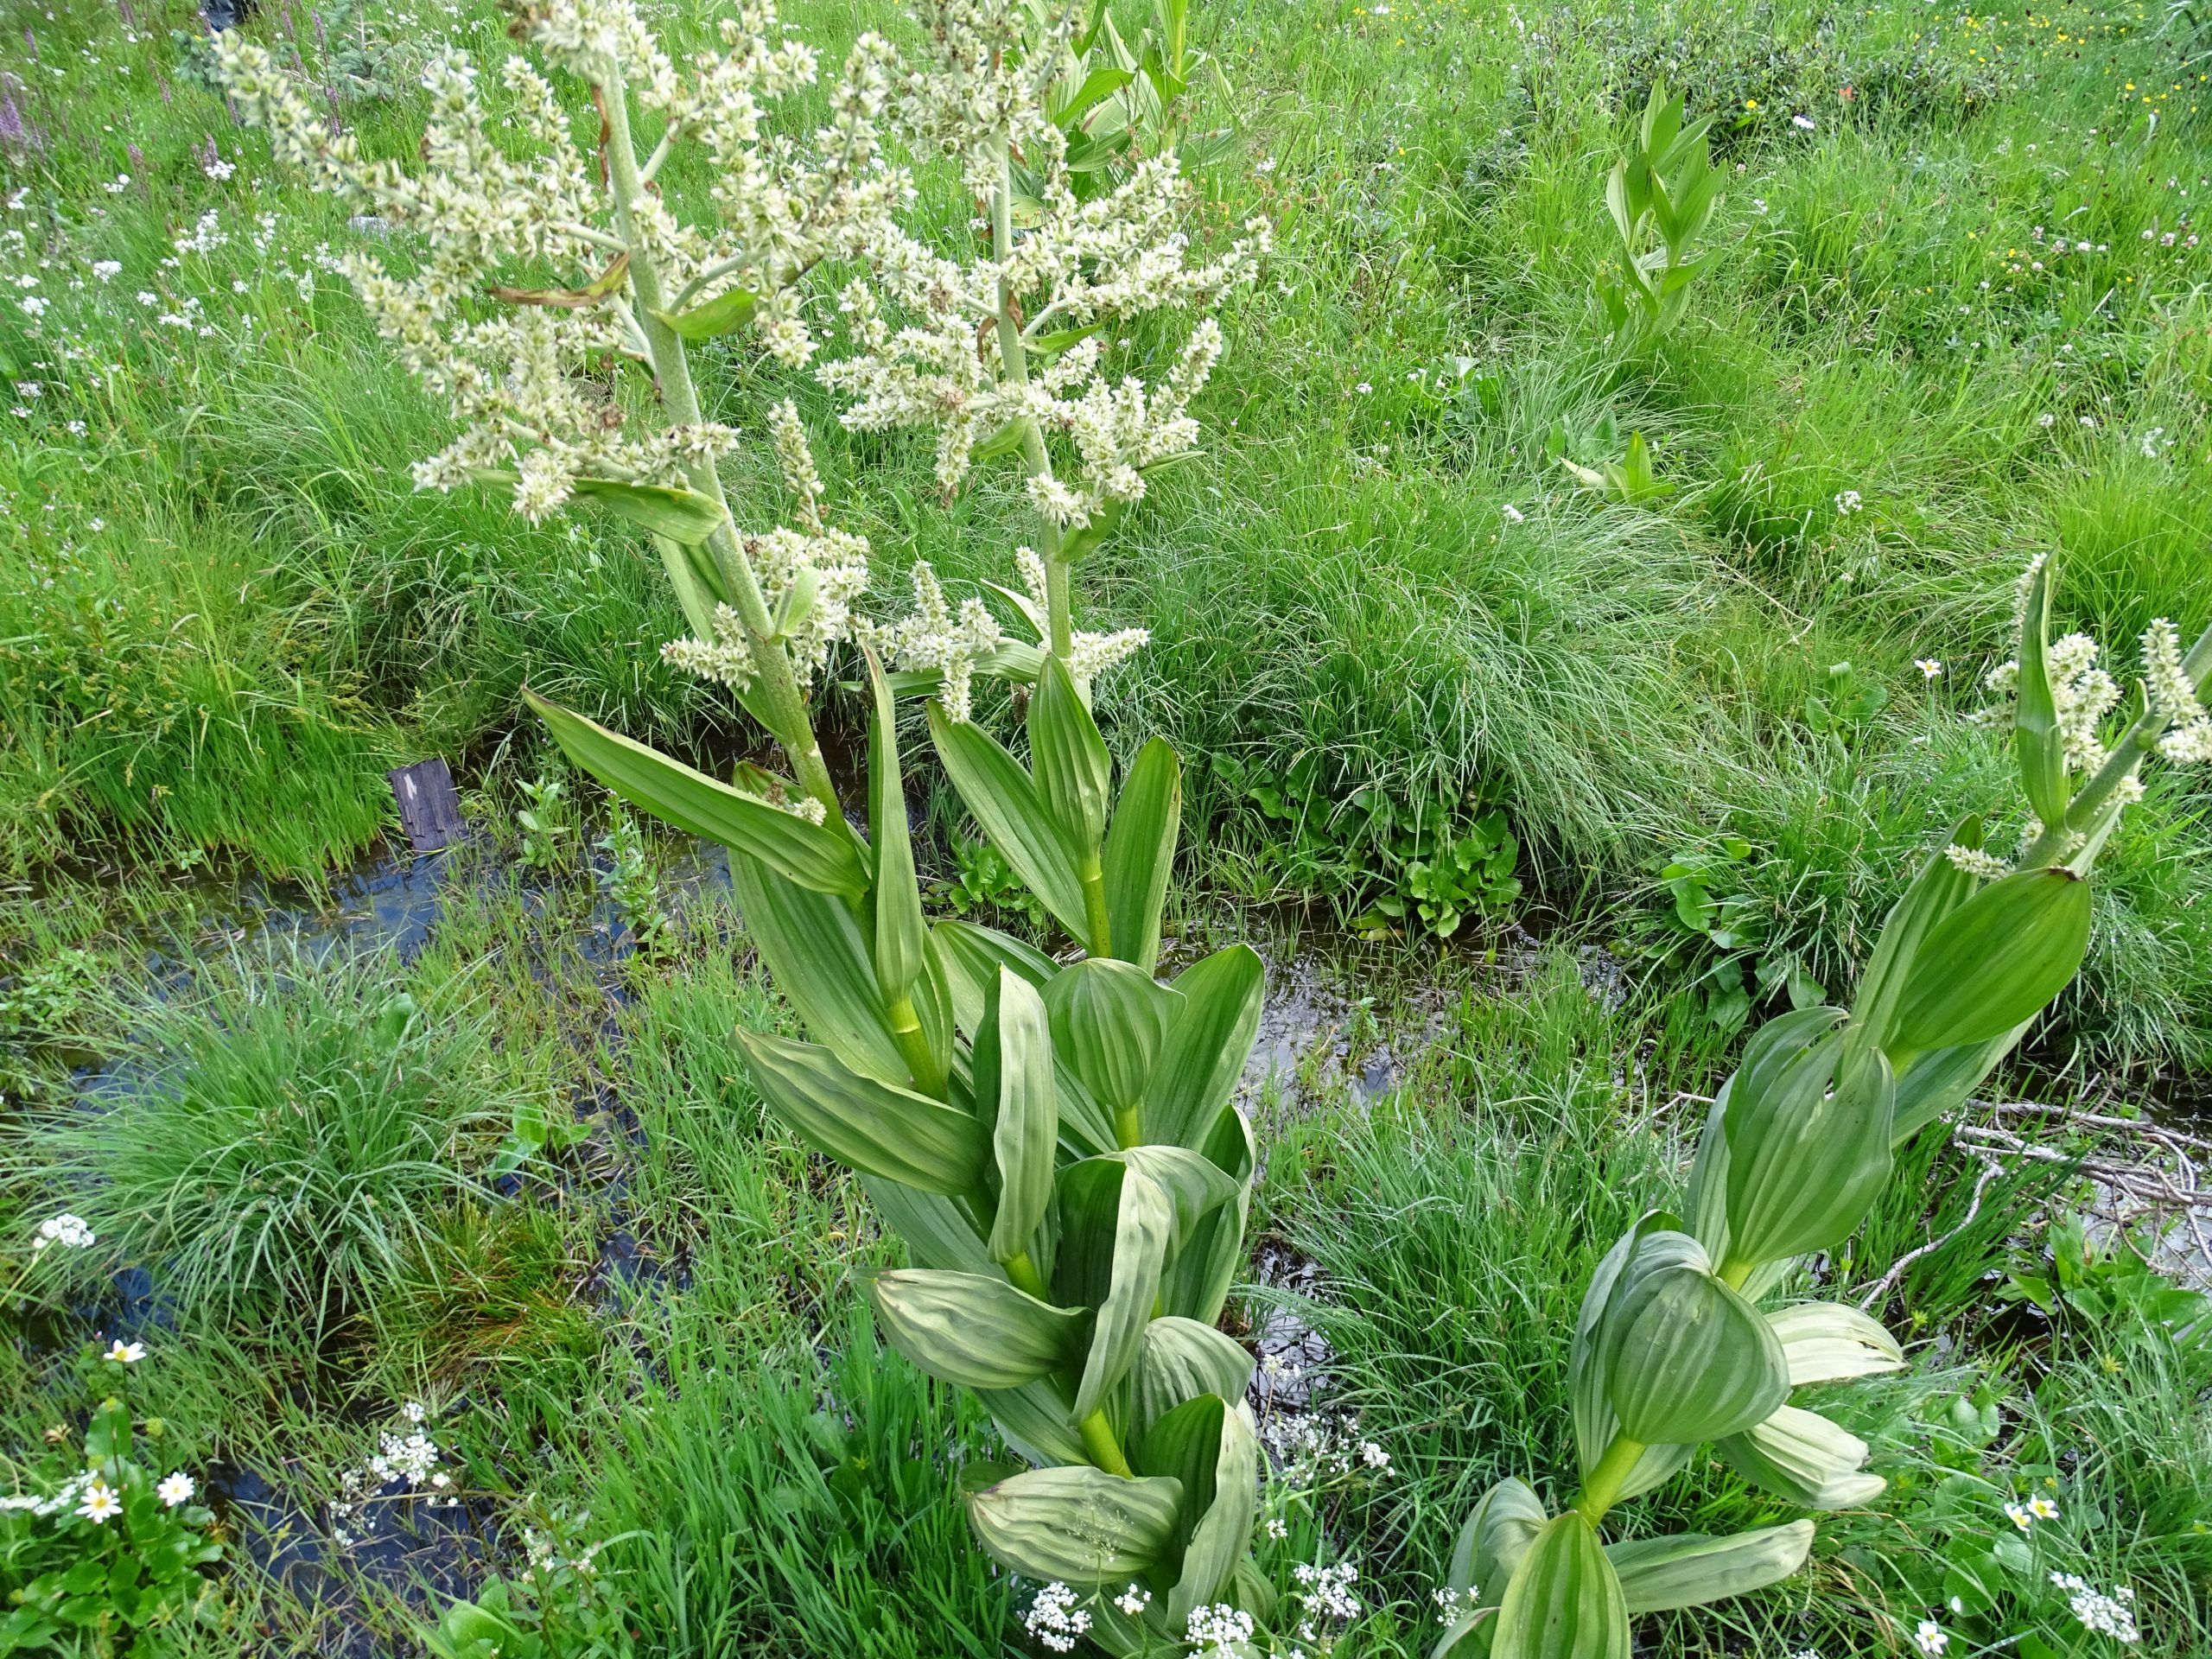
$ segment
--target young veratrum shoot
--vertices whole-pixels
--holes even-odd
[[[1707,140],[1710,117],[1686,124],[1684,101],[1655,82],[1634,142],[1608,177],[1605,204],[1618,238],[1617,260],[1599,274],[1593,297],[1618,350],[1630,354],[1654,343],[1674,327],[1686,308],[1690,286],[1703,268],[1706,256],[1693,253],[1719,203],[1723,170],[1709,162]]]
[[[422,169],[363,162],[264,52],[226,33],[218,45],[231,94],[289,162],[392,228],[407,259],[357,251],[346,269],[384,335],[457,418],[455,441],[415,468],[423,488],[498,487],[532,519],[588,501],[650,532],[693,629],[663,654],[732,690],[789,758],[788,778],[745,766],[727,784],[533,697],[563,749],[617,793],[678,827],[726,843],[750,937],[812,1040],[745,1039],[769,1108],[803,1140],[855,1169],[915,1265],[875,1275],[869,1290],[887,1339],[931,1375],[976,1389],[1032,1470],[985,1470],[965,1484],[977,1538],[1007,1568],[1090,1599],[1068,1615],[1117,1652],[1181,1643],[1192,1611],[1226,1605],[1266,1620],[1268,1592],[1246,1566],[1258,1470],[1243,1351],[1213,1324],[1241,1265],[1254,1144],[1230,1095],[1257,1027],[1262,969],[1249,949],[1217,952],[1164,984],[1155,976],[1163,904],[1180,823],[1180,763],[1163,741],[1146,743],[1119,778],[1089,707],[1093,683],[1145,639],[1073,627],[1070,571],[1198,438],[1189,409],[1223,346],[1212,306],[1253,275],[1265,227],[1204,262],[1186,247],[1187,191],[1173,154],[1129,154],[1111,189],[1078,191],[1048,98],[1068,62],[1077,20],[1024,0],[919,0],[911,46],[863,35],[830,92],[828,124],[803,139],[772,131],[767,107],[817,79],[817,59],[755,3],[721,22],[722,50],[674,63],[626,0],[530,0],[512,31],[559,80],[521,54],[486,66],[452,52],[434,61]],[[887,624],[861,617],[868,545],[833,526],[797,410],[766,414],[792,522],[761,531],[740,525],[715,468],[739,435],[702,412],[687,354],[693,343],[746,330],[787,368],[816,359],[809,272],[839,265],[847,353],[818,371],[855,430],[929,427],[947,494],[979,463],[1007,458],[1024,473],[1033,525],[1002,594],[1028,635],[1011,638],[978,600],[948,601],[926,564],[914,568],[912,614]],[[941,761],[994,847],[1083,951],[1066,965],[987,926],[925,917],[909,846],[894,698],[918,694]],[[873,693],[867,833],[847,823],[815,739],[808,694],[839,645],[859,648]],[[988,251],[939,249],[908,235],[894,216],[912,193],[901,156],[953,176],[989,228]],[[1109,372],[1105,342],[1129,316],[1170,307],[1198,315],[1158,378]],[[1027,764],[969,719],[977,675],[1027,682]],[[655,181],[683,146],[702,153],[714,212],[683,219]],[[563,85],[594,106],[579,122]]]
[[[1856,1230],[1891,1174],[1892,1147],[1966,1100],[2079,968],[2090,933],[2092,868],[2126,805],[2140,797],[2139,767],[2154,751],[2177,765],[2212,761],[2212,725],[2201,702],[2212,678],[2212,629],[2183,654],[2171,623],[2155,622],[2142,639],[2144,683],[2136,708],[2115,737],[2105,725],[2121,693],[2084,635],[2049,640],[2051,569],[2037,558],[2019,583],[2019,652],[1992,677],[1992,689],[2013,701],[2010,721],[2031,823],[2011,865],[1984,849],[1982,825],[1968,820],[1929,861],[1888,918],[1851,1007],[1809,1007],[1776,1017],[1754,1035],[1707,1117],[1682,1216],[1653,1211],[1624,1233],[1592,1275],[1571,1339],[1570,1383],[1581,1490],[1556,1516],[1522,1480],[1501,1480],[1479,1500],[1459,1535],[1448,1576],[1456,1616],[1433,1659],[1628,1659],[1634,1615],[1719,1600],[1779,1581],[1803,1563],[1815,1535],[1809,1518],[1725,1537],[1690,1535],[1604,1543],[1599,1529],[1613,1506],[1669,1479],[1708,1443],[1740,1476],[1783,1501],[1817,1511],[1866,1503],[1885,1484],[1863,1470],[1868,1446],[1826,1417],[1789,1403],[1794,1389],[1903,1369],[1900,1345],[1867,1314],[1836,1302],[1760,1306],[1800,1257],[1838,1246]]]

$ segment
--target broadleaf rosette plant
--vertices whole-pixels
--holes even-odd
[[[2179,766],[2212,761],[2212,723],[2202,702],[2212,681],[2212,628],[2184,652],[2171,623],[2155,622],[2142,639],[2143,686],[2121,726],[2110,725],[2122,693],[2085,635],[2050,639],[2051,566],[2038,557],[2018,585],[2019,651],[1990,678],[2005,698],[2029,821],[2012,861],[1988,851],[1979,819],[1959,825],[1891,910],[1849,1008],[1815,1006],[1777,1016],[1756,1033],[1707,1116],[1682,1214],[1649,1213],[1623,1236],[1595,1270],[1571,1338],[1570,1383],[1581,1490],[1556,1516],[1517,1478],[1500,1481],[1480,1499],[1459,1535],[1444,1594],[1452,1616],[1433,1659],[1629,1659],[1632,1617],[1733,1597],[1783,1580],[1803,1564],[1815,1535],[1809,1518],[1724,1537],[1691,1535],[1602,1542],[1598,1529],[1611,1508],[1671,1478],[1707,1443],[1741,1478],[1782,1501],[1818,1511],[1863,1505],[1884,1491],[1865,1442],[1825,1416],[1789,1402],[1795,1389],[1904,1369],[1901,1345],[1868,1313],[1834,1301],[1762,1306],[1800,1258],[1839,1246],[1855,1231],[1891,1175],[1892,1147],[1966,1101],[2076,973],[2090,940],[2093,867],[2126,806],[2142,796],[2140,768],[2153,753]]]
[[[436,61],[423,171],[360,162],[260,51],[224,36],[221,61],[240,107],[321,184],[377,213],[420,245],[410,271],[358,253],[348,270],[381,328],[463,426],[453,446],[416,468],[425,488],[491,482],[532,518],[590,500],[650,531],[694,632],[667,658],[732,690],[784,749],[791,777],[745,764],[725,783],[533,696],[565,753],[620,796],[677,827],[725,843],[751,940],[811,1039],[743,1037],[768,1108],[804,1141],[855,1170],[912,1264],[872,1275],[868,1290],[884,1336],[925,1371],[978,1392],[1029,1471],[973,1470],[964,1494],[978,1540],[1005,1567],[1056,1589],[1068,1624],[1117,1652],[1177,1645],[1206,1609],[1266,1619],[1269,1595],[1248,1564],[1260,1461],[1245,1390],[1250,1357],[1214,1325],[1241,1265],[1255,1146],[1231,1096],[1255,1033],[1264,982],[1258,957],[1236,946],[1159,980],[1161,917],[1180,829],[1180,761],[1156,738],[1118,770],[1090,708],[1097,677],[1145,643],[1141,629],[1084,633],[1072,625],[1070,572],[1147,493],[1147,476],[1196,448],[1192,407],[1224,345],[1214,306],[1255,274],[1265,226],[1202,260],[1186,238],[1190,192],[1172,156],[1137,158],[1109,190],[1077,192],[1052,101],[1078,20],[1025,0],[923,0],[911,48],[864,35],[830,96],[830,123],[804,140],[774,131],[765,106],[815,79],[816,59],[751,4],[722,26],[727,50],[677,66],[623,0],[535,0],[517,11],[516,38],[589,91],[600,155],[576,142],[556,85],[518,56],[491,75],[455,55]],[[791,522],[741,529],[715,470],[736,432],[702,416],[686,353],[693,341],[746,330],[786,366],[812,359],[808,271],[823,262],[859,267],[840,289],[850,352],[820,370],[854,430],[929,427],[947,493],[980,464],[1018,457],[1035,517],[1000,595],[1030,638],[1010,638],[979,597],[951,602],[926,563],[913,569],[913,611],[888,622],[861,616],[867,543],[831,527],[798,411],[785,403],[766,417]],[[909,840],[897,697],[921,696],[938,757],[994,849],[1080,949],[1068,962],[973,921],[925,917]],[[808,695],[840,645],[861,658],[871,700],[866,831],[847,822],[816,742]],[[936,248],[893,218],[911,188],[893,143],[920,169],[948,164],[990,231],[988,247]],[[1170,308],[1197,314],[1184,345],[1156,380],[1111,371],[1106,337],[1127,319]],[[715,174],[715,223],[683,222],[652,185],[669,154],[700,144]],[[974,720],[978,676],[1026,683],[1026,760]],[[505,111],[477,95],[496,78]]]

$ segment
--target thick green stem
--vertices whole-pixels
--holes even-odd
[[[1071,627],[1068,567],[1061,556],[1063,539],[1059,524],[1046,518],[1042,527],[1042,555],[1047,581],[1046,650],[1065,662],[1071,652]],[[1001,279],[996,289],[996,326],[1001,352],[1001,376],[1007,383],[1027,385],[1027,353],[1014,308],[1016,297],[1007,283]],[[1009,155],[1002,142],[998,152],[999,181],[991,196],[990,211],[994,258],[1003,265],[1012,252],[1012,182]],[[1033,419],[1027,419],[1023,430],[1022,452],[1026,467],[1032,477],[1050,477],[1052,468],[1042,431]]]
[[[1110,1473],[1126,1478],[1132,1478],[1133,1472],[1116,1440],[1102,1408],[1083,1420],[1077,1426],[1086,1448],[1096,1466]]]
[[[1117,1108],[1115,1116],[1115,1130],[1118,1148],[1128,1149],[1143,1144],[1139,1108],[1134,1106]]]
[[[894,1039],[919,1091],[940,1099],[944,1097],[947,1078],[939,1057],[933,1052],[921,1028],[918,1013],[910,995],[890,1000],[887,1005]]]
[[[1731,1256],[1722,1263],[1718,1277],[1730,1288],[1739,1292],[1758,1264],[1753,1262]]]
[[[1646,1448],[1645,1444],[1617,1433],[1572,1506],[1594,1529],[1618,1497],[1628,1478]]]
[[[1049,1300],[1048,1288],[1027,1251],[1017,1253],[1004,1267],[1009,1280],[1017,1288],[1040,1300]]]
[[[760,582],[740,542],[717,469],[710,457],[688,469],[692,489],[714,502],[721,519],[707,543],[730,601],[748,634],[759,687],[800,786],[823,807],[830,823],[843,823],[842,810],[816,740],[806,703],[787,652],[774,637],[775,628]],[[646,249],[636,216],[648,193],[634,153],[625,82],[615,73],[599,89],[607,126],[608,174],[615,200],[617,224],[630,256],[627,276],[636,302],[637,318],[667,413],[674,425],[698,425],[702,416],[683,341],[657,315],[669,308],[660,270]]]
[[[1112,954],[1111,932],[1100,856],[1094,855],[1086,860],[1078,872],[1084,899],[1090,956],[1104,957]]]

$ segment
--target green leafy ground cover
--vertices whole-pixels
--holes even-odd
[[[2000,793],[2005,760],[1972,724],[2024,552],[2058,551],[2063,620],[2118,646],[2160,614],[2191,634],[2207,620],[2203,73],[2190,16],[2152,10],[1303,5],[1211,8],[1199,26],[1228,82],[1201,103],[1239,142],[1208,177],[1209,216],[1272,215],[1280,245],[1203,404],[1210,442],[1086,578],[1094,603],[1155,641],[1101,703],[1109,731],[1166,732],[1202,771],[1183,930],[1239,937],[1235,899],[1291,899],[1370,932],[1379,1006],[1452,1007],[1441,1047],[1379,1104],[1327,1095],[1278,1115],[1255,1231],[1318,1268],[1326,1390],[1264,1414],[1276,1461],[1261,1565],[1291,1595],[1298,1565],[1358,1567],[1346,1654],[1425,1652],[1452,1530],[1491,1479],[1565,1468],[1561,1326],[1605,1244],[1682,1179],[1683,1109],[1754,1010],[1850,985],[1878,918],[1929,838]],[[854,1275],[893,1257],[855,1185],[765,1126],[732,1030],[786,1022],[711,898],[623,965],[589,948],[595,904],[643,919],[654,850],[588,849],[604,826],[581,779],[551,798],[521,685],[679,750],[723,754],[736,734],[653,654],[682,626],[653,556],[614,527],[528,529],[496,503],[415,493],[399,461],[437,448],[443,421],[380,351],[324,259],[364,228],[284,182],[208,89],[191,18],[175,3],[15,9],[1,115],[9,550],[0,556],[0,857],[17,883],[6,909],[4,1250],[34,1310],[8,1351],[4,1452],[17,1491],[72,1463],[107,1395],[127,1399],[145,1484],[176,1470],[216,1496],[214,1595],[143,1598],[143,1651],[410,1651],[455,1595],[514,1626],[500,1651],[930,1655],[1027,1651],[1030,1597],[974,1552],[951,1484],[998,1448],[988,1418],[874,1343]],[[1825,1292],[1856,1301],[1897,1254],[1965,1227],[1883,1294],[1916,1368],[1836,1402],[1891,1492],[1826,1528],[1811,1570],[1775,1592],[1645,1625],[1663,1653],[1904,1652],[1933,1617],[1960,1653],[2117,1651],[2069,1604],[2126,1586],[2150,1653],[2212,1645],[2212,1440],[2204,1310],[2065,1224],[2087,1194],[2063,1168],[2016,1163],[1966,1219],[1980,1166],[1936,1131]],[[435,752],[455,758],[479,823],[529,810],[528,876],[455,899],[411,962],[270,960],[253,944],[148,1006],[145,940],[223,953],[185,872],[209,862],[315,876],[389,828],[385,767]],[[2031,1048],[2038,1076],[2190,1084],[2212,1064],[2212,836],[2188,773],[2159,783],[2110,854],[2089,968]],[[1613,241],[1600,183],[1656,75],[1713,115],[1725,189],[1691,308],[1647,359],[1623,360],[1589,297]],[[433,40],[492,41],[491,10],[265,4],[261,19],[374,150],[404,153],[422,120],[411,79]],[[874,479],[858,530],[963,582],[989,499],[943,505],[912,447],[839,433],[826,395],[791,378],[828,473]],[[1650,1528],[1731,1531],[1776,1516],[1719,1465],[1694,1469],[1642,1506]],[[27,1591],[119,1533],[0,1513],[0,1580]],[[1560,935],[1557,950],[1503,988],[1423,942],[1426,903],[1479,953],[1516,917]],[[948,794],[931,824],[948,905],[992,906],[1003,893]],[[238,1472],[273,1484],[322,1565],[289,1571]],[[1636,994],[1611,1011],[1573,971],[1578,944],[1612,946]],[[95,1052],[124,1064],[83,1103],[58,1069]],[[39,1222],[62,1212],[96,1237],[33,1252]],[[1591,488],[1625,454],[1649,445],[1649,484]],[[131,1649],[113,1622],[67,1644]],[[830,41],[850,15],[794,11]],[[733,357],[717,393],[758,393]],[[391,1568],[394,1534],[435,1541]]]

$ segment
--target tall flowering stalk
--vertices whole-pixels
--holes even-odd
[[[1181,1644],[1197,1616],[1268,1619],[1270,1596],[1248,1563],[1259,1458],[1244,1390],[1251,1358],[1214,1325],[1243,1258],[1254,1142],[1231,1095],[1256,1030],[1263,974],[1241,946],[1158,979],[1161,913],[1180,829],[1180,762],[1158,738],[1117,771],[1090,709],[1093,683],[1145,637],[1076,629],[1070,573],[1199,435],[1190,409],[1223,347],[1210,307],[1254,274],[1264,227],[1204,262],[1185,244],[1189,192],[1172,156],[1138,156],[1113,189],[1079,200],[1046,95],[1065,63],[1074,19],[1025,0],[922,0],[912,53],[863,35],[831,91],[830,123],[803,140],[772,130],[766,107],[817,79],[817,60],[753,3],[721,22],[721,46],[678,67],[624,0],[528,0],[515,36],[590,91],[598,144],[579,145],[552,83],[519,55],[499,66],[503,109],[480,96],[480,67],[454,53],[434,62],[422,169],[363,161],[258,50],[226,34],[219,46],[232,96],[285,159],[407,238],[409,262],[357,251],[346,268],[383,334],[455,414],[458,436],[415,470],[423,488],[501,487],[531,519],[589,500],[651,532],[693,630],[663,655],[732,690],[784,748],[790,779],[746,765],[726,784],[532,696],[563,748],[619,794],[677,826],[726,843],[752,942],[815,1040],[745,1036],[753,1076],[772,1111],[806,1141],[856,1170],[914,1265],[870,1279],[880,1329],[916,1364],[979,1393],[1029,1471],[970,1470],[963,1487],[978,1540],[1003,1565],[1047,1585],[1062,1624],[1120,1653]],[[791,522],[758,531],[741,525],[716,471],[738,435],[702,411],[686,355],[692,343],[747,328],[785,365],[813,362],[811,269],[853,267],[839,298],[849,350],[818,370],[854,429],[932,429],[942,489],[1001,456],[1022,467],[1035,522],[1001,594],[1030,638],[1011,638],[978,598],[950,602],[926,563],[914,567],[912,612],[888,622],[861,616],[868,547],[835,526],[795,408],[767,416]],[[982,925],[924,916],[908,833],[895,697],[923,696],[937,753],[986,835],[1081,950],[1069,963]],[[846,822],[814,734],[807,693],[841,645],[863,658],[873,696],[866,830]],[[893,130],[916,167],[949,163],[989,231],[956,257],[906,232],[894,217],[914,188],[889,149]],[[1130,317],[1170,307],[1198,314],[1183,347],[1156,380],[1109,372],[1107,336]],[[1026,762],[971,719],[978,676],[1027,682]],[[706,152],[717,217],[680,220],[654,181],[684,143]]]
[[[1980,820],[1964,823],[1929,861],[1887,919],[1852,1007],[1799,1009],[1772,1020],[1753,1037],[1708,1116],[1682,1214],[1647,1214],[1619,1240],[1595,1272],[1571,1337],[1569,1375],[1581,1484],[1570,1506],[1554,1516],[1523,1481],[1502,1480],[1484,1496],[1461,1529],[1441,1599],[1451,1620],[1433,1659],[1629,1659],[1633,1616],[1714,1601],[1778,1582],[1802,1565],[1815,1535],[1808,1519],[1719,1538],[1698,1534],[1602,1543],[1599,1529],[1615,1506],[1673,1478],[1707,1444],[1744,1478],[1784,1502],[1817,1510],[1859,1506],[1885,1484],[1863,1470],[1870,1448],[1829,1418],[1789,1403],[1794,1389],[1903,1369],[1902,1348],[1867,1313],[1835,1302],[1763,1306],[1800,1259],[1840,1244],[1856,1230],[1891,1177],[1893,1147],[1967,1099],[2076,972],[2089,941],[2093,867],[2128,804],[2141,798],[2140,768],[2152,753],[2179,766],[2212,761],[2212,721],[2202,702],[2212,679],[2212,628],[2184,652],[2171,622],[2154,622],[2142,639],[2143,683],[2134,709],[2116,732],[2109,719],[2122,694],[2086,635],[2050,640],[2050,565],[2038,557],[2019,582],[2018,653],[1990,677],[2008,715],[2029,819],[2012,862],[1986,849]]]

